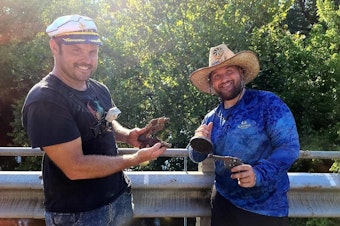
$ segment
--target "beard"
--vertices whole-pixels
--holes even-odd
[[[222,102],[232,100],[239,96],[244,88],[243,81],[238,84],[240,85],[235,85],[230,91],[226,92],[220,89],[215,91],[219,97]]]

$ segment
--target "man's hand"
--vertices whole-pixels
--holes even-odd
[[[127,143],[128,143],[134,147],[140,147],[141,145],[141,143],[138,138],[139,138],[139,136],[147,132],[147,128],[143,127],[145,128],[137,128],[131,129],[127,139]]]
[[[142,133],[138,136],[138,140],[140,143],[139,149],[140,148],[150,147],[159,142],[163,145],[162,146],[168,147],[170,148],[171,146],[172,145],[159,139],[156,135],[156,133],[164,129],[165,124],[169,122],[169,118],[163,117],[159,117],[161,118],[152,119],[143,129],[144,132]]]
[[[211,135],[213,124],[213,122],[210,122],[208,125],[204,124],[200,125],[195,131],[195,133],[194,137],[202,137],[206,138],[210,140],[211,139]]]
[[[250,188],[255,186],[256,184],[256,176],[254,171],[251,165],[245,164],[241,164],[243,165],[236,166],[231,169],[232,174],[231,177],[233,179],[237,179],[238,181],[239,186],[246,188]]]
[[[164,153],[167,148],[168,147],[164,146],[159,142],[160,143],[157,143],[151,147],[142,148],[135,153],[138,163],[136,164],[140,164],[148,161],[157,159],[160,155]]]
[[[190,144],[192,148],[196,151],[203,153],[211,153],[213,150],[213,145],[210,139],[211,137],[211,133],[213,125],[213,124],[211,121],[208,125],[204,124],[203,124],[200,126],[195,130],[195,134],[190,140]]]

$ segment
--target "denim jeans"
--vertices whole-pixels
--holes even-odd
[[[84,212],[73,213],[69,213],[45,212],[45,221],[47,226],[125,226],[129,225],[133,218],[133,200],[131,192],[127,191],[120,195],[116,200],[109,204],[93,210]]]

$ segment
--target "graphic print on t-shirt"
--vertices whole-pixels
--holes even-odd
[[[91,126],[91,130],[92,130],[95,136],[95,137],[100,134],[104,133],[106,131],[112,131],[112,123],[106,121],[105,117],[107,113],[104,108],[100,105],[99,101],[97,101],[89,100],[87,104],[87,108],[91,114],[96,120],[96,122]]]
[[[105,113],[104,108],[100,106],[99,102],[97,101],[90,100],[87,104],[87,107],[91,114],[98,120],[104,119],[103,118]]]

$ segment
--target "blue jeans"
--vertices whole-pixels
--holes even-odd
[[[45,221],[47,226],[127,226],[132,221],[133,217],[133,200],[131,192],[125,192],[121,195],[113,202],[94,210],[84,212],[72,213],[45,212]]]

